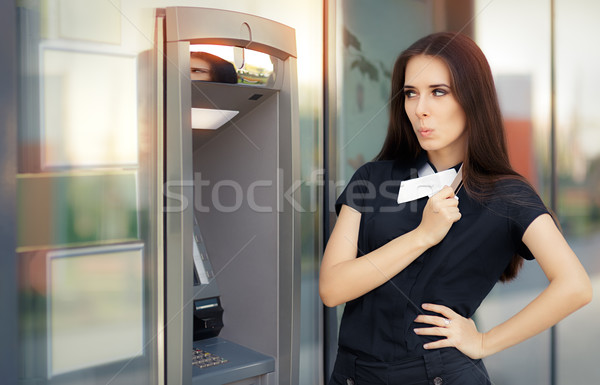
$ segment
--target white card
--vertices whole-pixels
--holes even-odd
[[[450,186],[457,174],[457,171],[453,168],[444,171],[403,181],[401,183],[397,200],[398,204],[415,200],[426,196],[430,197],[440,191],[445,186]],[[421,175],[421,170],[419,170],[419,175]]]

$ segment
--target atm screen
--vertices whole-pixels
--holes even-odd
[[[194,285],[208,285],[214,276],[204,241],[197,223],[194,219],[193,255],[194,271]]]
[[[206,258],[206,256],[203,256],[200,251],[198,245],[197,241],[193,243],[193,256],[195,271],[195,277],[199,282],[197,283],[203,285],[209,283],[207,272],[203,262]]]

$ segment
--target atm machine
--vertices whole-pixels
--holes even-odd
[[[157,36],[164,36],[164,156],[165,310],[164,315],[165,380],[166,385],[193,384],[283,385],[298,383],[300,286],[299,200],[299,133],[295,31],[288,26],[252,15],[222,10],[186,7],[165,8],[163,22]],[[233,56],[240,82],[236,84],[190,80],[190,50],[199,45],[216,45],[233,50]],[[271,65],[269,73],[251,73],[250,56],[257,52],[266,56]],[[211,113],[219,122],[210,123]]]

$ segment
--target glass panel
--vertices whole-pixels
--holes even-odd
[[[158,187],[161,179],[158,128],[160,119],[157,63],[150,40],[139,36],[153,36],[154,14],[129,7],[125,13],[121,2],[90,1],[84,5],[72,0],[44,0],[37,2],[17,2],[19,55],[19,174],[17,178],[17,230],[19,274],[19,383],[25,385],[152,385],[158,382],[160,297],[158,276],[161,245]]]
[[[41,0],[45,11],[45,19],[43,36],[47,39],[69,39],[112,44],[121,44],[121,15],[119,11],[121,7],[121,0],[116,0],[108,2],[102,1],[93,1],[83,2],[76,0]]]
[[[135,172],[124,172],[106,175],[84,175],[78,174],[70,175],[36,174],[21,175],[17,180],[19,217],[18,245],[20,249],[112,242],[112,243],[138,239],[138,213],[136,176]]]
[[[123,165],[137,164],[136,61],[134,57],[45,49],[42,58],[43,126],[42,135],[43,167],[69,167]]]
[[[348,181],[356,169],[366,162],[372,160],[381,149],[388,125],[388,106],[392,68],[399,53],[419,38],[433,32],[432,1],[417,2],[409,0],[403,1],[391,0],[379,1],[375,3],[356,0],[341,2],[338,11],[342,19],[337,31],[338,95],[337,152],[338,180]]]
[[[51,376],[75,370],[133,358],[143,353],[142,245],[130,247],[114,247],[52,252],[48,254],[49,262],[48,290],[49,354],[49,375]]]
[[[597,299],[600,294],[600,267],[599,261],[600,239],[600,112],[598,108],[600,101],[597,90],[600,79],[598,68],[600,53],[595,47],[599,46],[600,38],[594,23],[600,13],[600,2],[574,1],[556,1],[556,84],[558,191],[558,213],[566,238],[586,269],[592,280],[595,301],[566,319],[557,326],[557,385],[596,383],[600,373],[595,347],[589,342],[600,340],[600,330],[596,321],[600,316],[600,303]]]
[[[509,155],[514,168],[528,178],[548,203],[550,187],[550,149],[549,144],[550,100],[550,74],[549,3],[544,1],[528,2],[528,12],[514,13],[523,3],[516,0],[493,2],[477,0],[475,4],[475,32],[476,40],[489,61],[494,77],[507,132]],[[489,357],[484,360],[494,385],[524,383],[547,384],[550,380],[550,332],[545,332],[525,342]],[[497,284],[477,312],[476,320],[480,331],[487,331],[518,312],[547,286],[547,280],[536,261],[526,262],[517,280],[506,284]],[[510,27],[506,26],[506,20],[511,20]]]

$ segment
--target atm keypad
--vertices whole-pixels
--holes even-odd
[[[206,368],[226,363],[229,361],[221,357],[213,354],[209,352],[195,348],[197,349],[193,349],[192,364],[199,368]]]

